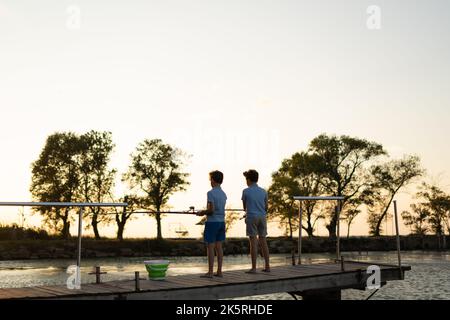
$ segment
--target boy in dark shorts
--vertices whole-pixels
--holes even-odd
[[[208,264],[208,272],[201,277],[211,278],[214,276],[222,277],[222,270],[223,254],[222,243],[225,239],[225,207],[227,196],[221,188],[221,185],[223,181],[223,173],[217,170],[209,173],[210,181],[212,189],[207,194],[207,209],[196,214],[200,216],[207,215],[207,220],[205,224],[204,236],[204,240],[207,246]],[[217,273],[213,275],[215,251],[216,253],[218,262]]]

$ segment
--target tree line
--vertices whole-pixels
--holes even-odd
[[[32,180],[30,190],[34,200],[42,202],[126,202],[130,205],[125,209],[113,209],[115,212],[108,212],[106,208],[94,207],[86,208],[83,219],[87,221],[87,228],[92,229],[96,240],[100,239],[99,226],[115,222],[117,226],[117,239],[122,240],[126,224],[137,210],[146,209],[157,220],[157,238],[162,240],[161,212],[168,202],[169,198],[173,193],[185,190],[189,183],[187,179],[189,174],[182,171],[186,156],[181,150],[164,143],[159,139],[146,139],[137,146],[131,157],[131,163],[127,171],[123,173],[121,181],[128,185],[128,192],[117,198],[113,193],[117,173],[116,169],[110,167],[110,160],[115,147],[111,132],[91,131],[81,135],[70,132],[55,133],[49,136],[37,160],[32,163]],[[70,238],[70,226],[74,219],[73,208],[62,208],[40,207],[33,210],[42,215],[44,223],[47,227],[65,239]]]
[[[127,171],[121,174],[121,180],[127,187],[126,193],[117,198],[113,192],[118,171],[109,165],[115,148],[111,132],[90,131],[80,135],[70,132],[58,132],[49,136],[37,160],[32,163],[32,180],[30,190],[34,200],[46,202],[126,202],[130,205],[124,209],[87,208],[83,214],[88,228],[92,229],[96,240],[100,238],[99,226],[116,222],[117,228],[117,239],[122,240],[126,224],[138,210],[147,210],[156,220],[158,239],[162,239],[161,213],[167,206],[170,196],[177,192],[184,191],[189,186],[188,173],[183,170],[189,156],[181,150],[158,139],[146,139],[139,144],[131,155],[130,164]],[[347,236],[354,220],[365,208],[368,213],[368,224],[371,235],[378,236],[383,232],[382,222],[386,219],[394,197],[405,187],[424,175],[418,155],[407,155],[399,159],[391,159],[381,144],[355,137],[322,134],[312,140],[307,150],[294,153],[290,158],[283,160],[279,169],[273,173],[269,193],[269,219],[278,222],[288,236],[292,237],[298,227],[298,202],[293,201],[293,196],[313,196],[324,195],[343,196],[341,217],[347,225]],[[423,184],[416,198],[421,201],[412,205],[411,211],[402,213],[405,224],[411,227],[413,233],[439,232],[445,235],[445,228],[449,231],[449,196],[437,187]],[[301,226],[310,237],[314,236],[319,221],[324,221],[331,238],[336,237],[337,217],[332,203],[310,201],[305,204],[305,214]],[[45,225],[63,238],[70,238],[70,226],[74,219],[73,208],[51,208],[41,207],[34,210],[43,217]]]
[[[380,236],[383,231],[383,221],[389,217],[389,211],[396,195],[404,188],[426,175],[417,155],[406,155],[399,159],[391,159],[381,144],[363,139],[346,136],[333,136],[322,134],[312,140],[307,150],[293,154],[290,158],[284,160],[278,170],[272,174],[272,183],[269,189],[269,219],[278,220],[285,229],[285,233],[291,237],[299,227],[298,218],[299,202],[293,200],[294,195],[307,196],[329,195],[345,197],[341,205],[341,218],[347,225],[347,237],[349,236],[352,222],[366,208],[369,234],[373,236]],[[424,234],[430,231],[440,236],[450,232],[450,196],[436,186],[423,183],[415,198],[420,202],[411,205],[411,210],[402,213],[405,224],[410,227],[413,234]],[[324,221],[331,238],[336,237],[337,216],[333,204],[316,201],[311,201],[303,203],[305,212],[301,227],[312,238],[320,220]]]

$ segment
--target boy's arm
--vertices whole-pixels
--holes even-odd
[[[268,195],[266,191],[265,198],[265,210],[267,214],[268,211]]]
[[[212,201],[208,201],[207,204],[207,209],[205,210],[199,211],[197,214],[197,216],[212,215],[214,211],[214,205]]]
[[[243,208],[245,212],[244,218],[246,217],[247,211],[246,200],[245,195],[245,191],[244,189],[241,199],[243,204]]]

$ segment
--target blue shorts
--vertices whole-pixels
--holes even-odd
[[[204,237],[204,241],[209,244],[211,243],[220,242],[225,240],[225,223],[223,222],[208,222],[208,220],[205,224]]]

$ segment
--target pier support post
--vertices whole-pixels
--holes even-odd
[[[140,291],[140,275],[139,271],[136,271],[135,274],[135,291],[138,292]]]
[[[337,206],[335,207],[336,223],[336,259],[339,260],[340,256],[340,220],[341,202],[339,201]]]
[[[302,201],[300,201],[299,204],[299,230],[298,249],[298,263],[299,265],[303,262],[301,260],[302,250],[302,220],[303,214]]]
[[[84,207],[79,207],[78,227],[78,237],[77,256],[77,267],[80,268],[81,268],[81,249],[82,231],[82,223],[83,217]]]
[[[394,207],[394,216],[395,220],[396,236],[396,241],[398,260],[398,265],[399,269],[400,279],[403,280],[403,276],[401,260],[401,253],[400,240],[399,229],[398,220],[397,205],[397,201],[395,200],[393,201]]]

